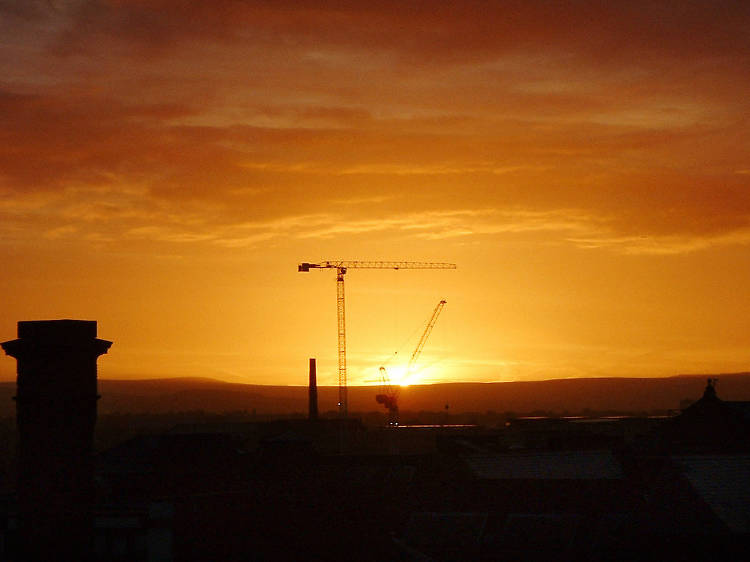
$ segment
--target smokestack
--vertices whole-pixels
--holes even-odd
[[[90,560],[92,556],[94,485],[93,462],[93,440],[97,411],[97,357],[107,352],[112,342],[97,339],[97,325],[94,320],[18,321],[18,339],[0,344],[7,355],[17,358],[17,385],[16,408],[19,437],[18,450],[19,457],[17,490],[21,560]]]
[[[313,421],[318,419],[318,404],[317,391],[316,368],[316,358],[309,358],[309,420]]]

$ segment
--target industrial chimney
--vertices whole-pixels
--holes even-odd
[[[318,404],[317,391],[316,368],[316,358],[309,358],[309,420],[313,421],[318,419]]]
[[[21,560],[90,560],[92,551],[94,486],[92,453],[94,430],[97,414],[97,357],[107,352],[113,342],[97,339],[97,325],[95,321],[67,320],[23,321],[18,323],[18,339],[0,344],[5,352],[17,360],[17,386],[16,407],[19,436],[18,454],[19,458],[17,491]]]

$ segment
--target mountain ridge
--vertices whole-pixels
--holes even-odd
[[[538,411],[573,414],[588,411],[606,411],[638,413],[678,409],[682,403],[700,398],[707,378],[718,378],[717,390],[720,398],[727,400],[750,400],[750,372],[715,374],[684,374],[657,378],[635,377],[615,377],[552,379],[540,381],[480,382],[454,382],[402,387],[399,400],[402,411],[449,411],[453,413],[491,411],[525,413]],[[145,379],[99,379],[99,413],[161,413],[197,410],[209,412],[247,411],[262,414],[305,414],[308,407],[307,386],[262,385],[230,382],[207,378],[180,377]],[[375,402],[378,386],[352,386],[347,389],[350,413],[378,411],[383,407]],[[338,386],[319,386],[318,391],[320,412],[335,411],[338,398]],[[14,415],[13,396],[15,392],[15,382],[2,382],[0,386],[0,416]]]

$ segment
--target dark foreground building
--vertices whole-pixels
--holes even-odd
[[[51,453],[60,457],[48,462],[67,477],[57,480],[49,467],[32,467],[28,473],[44,485],[50,498],[31,491],[25,477],[18,480],[18,514],[10,504],[0,527],[0,559],[23,560],[13,546],[15,521],[39,521],[47,543],[31,553],[48,560],[147,561],[265,560],[555,560],[738,560],[747,558],[749,523],[750,424],[745,403],[721,402],[711,381],[704,397],[677,416],[654,419],[523,419],[498,428],[434,427],[367,430],[355,420],[307,419],[241,423],[187,424],[130,438],[96,455],[94,488],[91,484],[91,434],[96,413],[95,357],[108,347],[88,324],[66,321],[19,329],[19,339],[2,346],[19,361],[19,429],[21,433],[21,465]],[[30,395],[27,389],[54,390],[55,396]],[[22,417],[23,404],[38,405]],[[347,447],[341,451],[341,434],[347,435]],[[29,526],[20,535],[32,538]],[[22,446],[32,437],[32,448]]]
[[[109,349],[111,342],[98,339],[96,321],[55,320],[18,322],[18,339],[1,343],[3,350],[17,360],[17,385],[16,406],[19,437],[17,494],[18,552],[25,560],[89,560],[93,536],[93,506],[95,497],[93,467],[93,442],[97,403],[97,358]]]

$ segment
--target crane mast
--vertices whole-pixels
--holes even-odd
[[[337,268],[337,326],[338,358],[338,403],[339,411],[342,417],[347,417],[347,384],[346,361],[346,343],[345,320],[345,301],[344,280],[345,268]]]
[[[347,394],[346,336],[345,323],[345,296],[344,277],[348,269],[354,268],[369,269],[456,269],[456,265],[449,263],[416,262],[396,261],[361,261],[339,260],[337,261],[325,261],[317,263],[303,262],[298,265],[298,272],[308,272],[312,269],[336,269],[337,275],[336,279],[337,287],[337,313],[338,367],[339,400],[338,405],[340,417],[344,418],[348,415]]]

